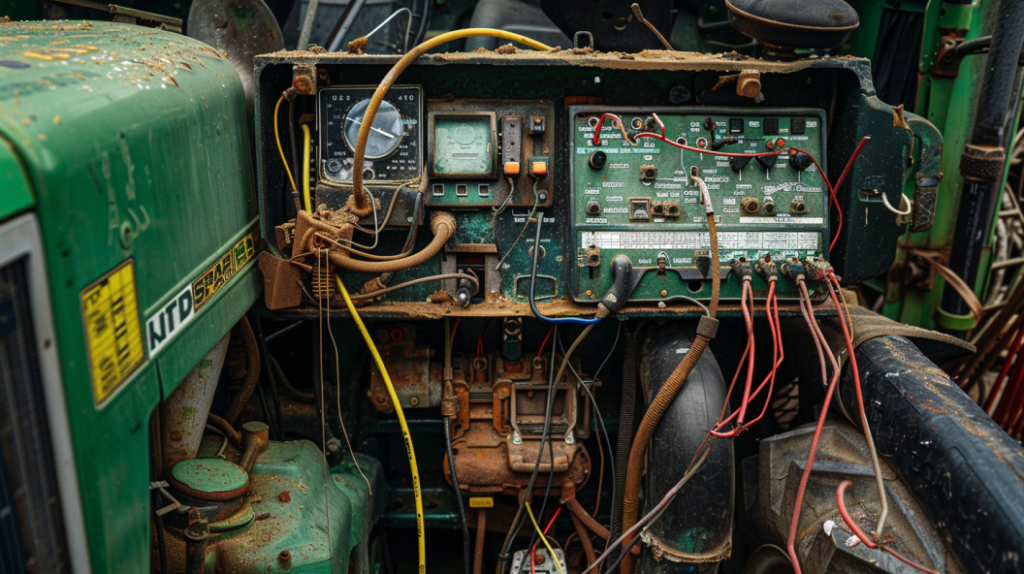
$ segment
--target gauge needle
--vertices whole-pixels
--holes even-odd
[[[376,132],[389,138],[390,139],[394,139],[394,135],[379,129],[371,126],[370,129]],[[352,121],[358,125],[362,125],[362,122],[350,117],[346,117],[346,121]]]

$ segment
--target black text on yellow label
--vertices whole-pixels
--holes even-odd
[[[94,397],[97,404],[102,403],[145,359],[139,315],[134,272],[132,260],[128,260],[85,289],[81,295],[81,303]]]
[[[494,505],[494,501],[493,497],[469,497],[469,506],[472,508],[492,508]]]

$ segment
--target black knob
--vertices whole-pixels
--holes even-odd
[[[769,155],[767,156],[758,156],[757,161],[767,170],[774,168],[778,157],[777,155]]]
[[[589,164],[592,169],[599,170],[603,168],[607,162],[607,154],[602,151],[596,151],[590,156],[589,160]]]
[[[797,152],[790,158],[790,165],[795,169],[799,171],[805,171],[813,165],[813,161],[810,155],[803,152]]]
[[[733,171],[738,172],[742,171],[749,163],[753,156],[731,156],[730,159],[730,165]]]

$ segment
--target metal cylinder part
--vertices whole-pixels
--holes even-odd
[[[163,468],[170,469],[179,461],[196,457],[198,451],[213,398],[224,363],[230,337],[230,333],[221,340],[201,359],[199,363],[160,406],[160,421],[163,464]]]

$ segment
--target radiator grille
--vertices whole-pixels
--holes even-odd
[[[0,269],[0,574],[56,572],[69,571],[65,533],[48,422],[40,365],[32,319],[30,298],[32,294],[27,277],[28,256],[10,262]]]

